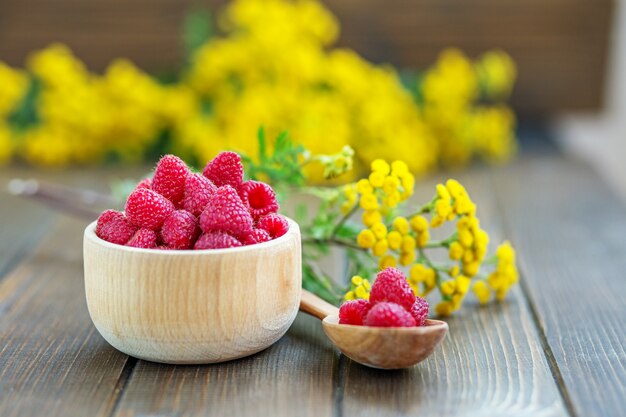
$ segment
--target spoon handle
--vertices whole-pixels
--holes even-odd
[[[329,303],[310,292],[303,289],[302,292],[300,306],[300,311],[301,311],[322,320],[328,316],[334,315],[338,315],[339,309],[335,306]]]

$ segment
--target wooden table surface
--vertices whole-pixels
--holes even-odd
[[[279,342],[259,354],[233,362],[204,366],[167,366],[134,359],[111,348],[93,327],[85,305],[82,262],[82,231],[87,222],[66,217],[34,203],[0,193],[0,416],[276,416],[359,416],[378,415],[445,416],[625,416],[626,411],[626,209],[588,167],[552,153],[527,153],[506,168],[476,168],[453,175],[463,182],[478,205],[482,223],[496,242],[506,236],[518,248],[521,282],[504,303],[479,308],[470,296],[464,308],[449,320],[450,332],[441,347],[424,363],[404,371],[379,371],[357,365],[334,350],[315,319],[299,314],[292,328]],[[0,169],[0,185],[13,176],[31,176],[104,190],[108,178],[116,174],[109,171],[32,172],[22,169]],[[418,194],[427,199],[439,178],[426,179],[418,187]]]

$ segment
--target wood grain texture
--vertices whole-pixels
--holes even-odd
[[[9,194],[6,190],[7,182],[14,176],[13,171],[7,170],[0,170],[0,280],[27,255],[31,253],[40,238],[49,230],[55,215],[41,206],[26,203],[22,200]]]
[[[577,416],[622,416],[626,407],[624,397],[626,382],[626,304],[624,297],[626,286],[624,275],[626,268],[626,209],[590,169],[580,163],[549,156],[531,155],[502,170],[494,179],[498,198],[506,223],[507,232],[518,248],[525,289],[528,294],[549,347],[548,351],[559,371],[559,379]]]
[[[239,360],[208,366],[169,366],[139,361],[115,412],[114,416],[121,417],[156,415],[184,417],[191,416],[309,416],[324,417],[334,415],[333,377],[337,362],[337,357],[331,345],[323,333],[319,321],[309,316],[299,314],[290,330],[280,341],[261,353]]]
[[[196,364],[220,362],[250,355],[268,347],[285,333],[295,318],[300,301],[301,283],[301,247],[299,226],[289,218],[289,229],[285,235],[261,244],[217,250],[197,250],[171,251],[131,248],[106,242],[95,235],[95,221],[86,228],[84,243],[85,289],[90,316],[101,335],[116,348],[134,357],[165,363],[180,364]]]
[[[563,416],[569,414],[556,386],[540,342],[540,337],[520,288],[515,288],[504,303],[479,307],[473,296],[469,295],[462,310],[446,320],[450,330],[442,345],[425,361],[413,368],[395,372],[372,370],[346,360],[342,372],[343,399],[339,407],[344,415],[375,416],[495,416],[499,415],[522,416]],[[498,222],[497,207],[487,170],[475,169],[466,173],[453,175],[465,186],[478,207],[478,215],[492,239],[491,249],[502,239],[502,230]],[[420,183],[416,192],[419,202],[431,199],[437,178]]]
[[[85,223],[64,219],[59,221],[37,248],[33,256],[29,257],[3,279],[0,285],[0,414],[4,417],[17,416],[108,416],[114,405],[127,356],[115,350],[100,337],[89,319],[84,299],[81,258],[81,237]],[[21,215],[19,210],[11,215],[16,219]]]
[[[432,63],[441,49],[450,46],[458,46],[473,56],[495,46],[507,50],[518,63],[520,77],[513,99],[514,104],[523,111],[535,113],[569,109],[598,108],[602,105],[608,48],[614,0],[364,0],[323,0],[337,16],[342,26],[340,45],[351,47],[375,62],[389,62],[403,68],[423,68]],[[183,59],[181,28],[185,11],[198,4],[216,7],[225,4],[226,0],[136,0],[130,1],[112,0],[3,0],[0,4],[0,58],[14,65],[21,65],[29,52],[53,42],[65,42],[94,69],[101,70],[116,57],[128,57],[150,72],[181,66]]]

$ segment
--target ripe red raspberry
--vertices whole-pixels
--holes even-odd
[[[342,304],[339,310],[339,324],[364,325],[364,320],[371,307],[371,305],[367,300],[360,299],[356,300],[347,301]]]
[[[183,208],[196,216],[200,215],[207,205],[210,197],[216,190],[217,188],[209,179],[200,174],[192,173],[187,178],[185,184],[184,196],[182,202]]]
[[[289,227],[287,220],[282,216],[278,214],[274,213],[270,213],[260,218],[257,223],[257,227],[264,230],[268,232],[272,239],[282,236],[288,231]]]
[[[137,226],[157,230],[161,227],[164,221],[175,209],[173,203],[161,195],[151,190],[144,188],[140,188],[133,191],[126,201],[125,212],[128,219]]]
[[[425,325],[425,322],[428,316],[429,306],[427,302],[424,298],[417,296],[415,302],[410,311],[411,314],[415,320],[417,326],[421,326]]]
[[[242,246],[241,242],[231,235],[227,233],[219,231],[206,233],[200,236],[194,245],[194,249],[198,250],[205,249],[218,249],[236,247]]]
[[[135,188],[135,189],[140,188],[144,188],[151,189],[152,181],[152,179],[150,178],[145,178],[139,182]]]
[[[271,186],[265,183],[257,181],[250,180],[244,182],[239,188],[239,194],[243,202],[249,206],[250,213],[255,220],[269,213],[276,213],[279,208],[275,193]]]
[[[156,232],[150,229],[144,228],[140,228],[134,235],[126,244],[126,246],[134,247],[139,248],[156,248],[157,244],[158,237]]]
[[[174,249],[188,249],[192,248],[200,232],[196,217],[188,211],[182,210],[178,210],[171,213],[164,221],[161,231],[161,236],[164,243],[168,246]]]
[[[222,152],[207,164],[203,171],[203,175],[212,181],[216,186],[220,187],[225,185],[229,185],[236,189],[242,184],[244,171],[240,156],[234,152]]]
[[[98,237],[109,242],[122,245],[126,244],[134,235],[138,228],[130,222],[122,212],[111,210],[105,210],[99,217],[96,226],[95,232]]]
[[[399,304],[408,311],[410,311],[416,299],[415,295],[401,271],[395,268],[390,267],[378,273],[377,277],[372,287],[370,294],[370,302],[374,304],[382,302],[391,302]]]
[[[412,327],[416,325],[415,318],[400,305],[392,302],[379,302],[370,309],[365,319],[364,323],[366,326],[381,327]]]
[[[271,236],[264,230],[255,228],[243,241],[244,245],[248,245],[265,242],[271,240]]]
[[[164,155],[156,166],[152,180],[151,189],[162,195],[172,202],[178,207],[183,199],[186,179],[190,172],[186,164],[179,158],[173,155]]]
[[[253,226],[253,220],[234,188],[228,185],[226,185],[218,188],[210,198],[207,206],[200,216],[200,226],[205,233],[213,231],[221,231],[229,233],[238,238],[243,238],[252,232]]]

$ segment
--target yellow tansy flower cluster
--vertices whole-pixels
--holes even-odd
[[[368,300],[370,295],[371,288],[370,281],[358,275],[352,277],[350,282],[351,286],[350,290],[345,294],[344,299],[345,300],[363,299]]]
[[[451,221],[458,216],[468,215],[473,217],[477,208],[470,198],[465,189],[458,181],[451,179],[446,182],[445,186],[439,183],[436,188],[437,194],[434,200],[434,209],[435,213],[432,218],[431,223],[432,228],[438,227],[447,221]]]
[[[0,155],[6,160],[14,158],[41,165],[65,165],[75,163],[95,163],[112,159],[135,161],[169,150],[189,160],[205,161],[227,147],[250,155],[256,154],[255,132],[262,125],[270,138],[285,130],[314,154],[329,154],[345,144],[356,149],[355,161],[361,168],[377,158],[389,159],[410,153],[412,157],[399,169],[419,175],[439,165],[462,165],[475,156],[492,160],[506,160],[515,149],[515,115],[504,103],[515,81],[515,65],[504,51],[491,51],[473,61],[456,49],[445,50],[433,66],[420,75],[416,92],[402,84],[397,71],[389,65],[374,65],[350,49],[333,47],[339,33],[339,21],[318,0],[233,0],[217,17],[221,35],[210,39],[192,54],[189,65],[169,84],[163,84],[123,59],[114,60],[102,74],[93,73],[63,45],[56,44],[30,55],[24,71],[11,69],[0,62]],[[387,191],[386,201],[377,202],[393,208],[404,198],[400,189],[412,189],[413,176],[397,171],[395,177],[378,171],[369,178],[371,185]],[[35,107],[16,125],[14,116],[23,102]],[[311,164],[314,179],[332,175]],[[361,200],[372,211],[377,203],[369,196]],[[35,100],[24,100],[30,90]],[[348,160],[336,160],[337,167]]]
[[[515,264],[515,252],[508,242],[503,243],[497,250],[495,257],[497,264],[494,272],[487,277],[479,275],[481,267],[491,262],[485,262],[490,237],[480,226],[476,213],[477,208],[462,184],[453,179],[437,186],[435,195],[430,202],[422,206],[409,218],[397,214],[395,207],[386,206],[384,195],[397,192],[398,188],[383,189],[386,179],[394,174],[393,166],[382,160],[375,160],[371,165],[371,172],[367,178],[347,186],[346,202],[352,210],[359,205],[363,210],[361,218],[364,227],[356,236],[356,244],[377,259],[379,269],[390,267],[406,268],[408,282],[415,294],[423,297],[438,289],[442,299],[434,308],[438,315],[448,315],[459,309],[471,288],[481,302],[486,302],[494,293],[497,300],[504,299],[508,290],[518,279]],[[430,237],[443,222],[456,222],[455,229],[450,236],[441,240],[434,240]],[[430,261],[427,251],[445,249],[452,263],[438,264]],[[404,172],[402,163],[397,163],[396,174]],[[412,193],[412,188],[406,190],[408,196]]]
[[[379,259],[379,268],[401,265],[410,265],[415,259],[416,238],[411,232],[409,221],[404,217],[400,216],[392,219],[389,229],[384,221],[395,209],[399,204],[407,199],[414,193],[415,177],[409,172],[408,167],[403,161],[394,161],[391,165],[381,159],[376,159],[371,164],[371,172],[367,179],[362,179],[354,185],[354,190],[359,196],[359,207],[363,209],[362,222],[367,228],[363,229],[357,236],[357,244],[362,248],[370,250],[373,255]],[[349,197],[348,202],[355,201]]]
[[[410,269],[408,281],[415,294],[419,296],[423,297],[430,293],[436,286],[436,270],[419,263],[415,263]]]
[[[498,248],[496,252],[496,269],[488,276],[486,280],[480,280],[474,283],[472,289],[481,304],[486,304],[494,293],[497,300],[502,301],[506,296],[510,288],[519,281],[519,276],[515,261],[515,250],[508,241],[504,241]]]

